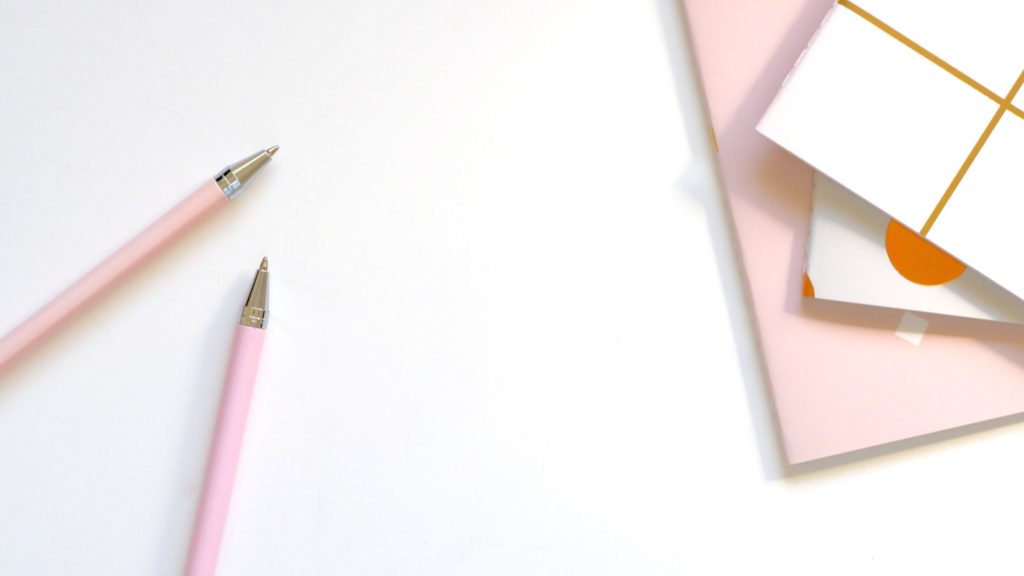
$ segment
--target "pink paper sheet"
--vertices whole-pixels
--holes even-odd
[[[1024,327],[923,314],[931,325],[918,346],[894,335],[903,312],[803,299],[803,263],[813,181],[812,170],[755,132],[756,124],[833,3],[829,0],[682,0],[706,95],[711,123],[716,134],[721,179],[734,225],[787,460],[798,463],[983,421],[1024,411]]]

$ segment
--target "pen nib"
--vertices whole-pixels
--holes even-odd
[[[268,149],[262,150],[244,159],[230,165],[221,172],[214,180],[229,199],[234,199],[254,176],[269,162],[278,149],[276,145]]]
[[[268,286],[269,275],[268,270],[268,259],[264,257],[256,274],[241,314],[240,323],[245,326],[261,329],[265,327],[267,316]]]

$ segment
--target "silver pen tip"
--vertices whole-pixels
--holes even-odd
[[[268,312],[268,285],[269,275],[267,258],[264,257],[254,278],[240,317],[240,325],[261,329],[265,328]]]
[[[228,198],[233,199],[239,194],[248,183],[272,158],[277,151],[279,147],[275,145],[269,149],[261,150],[241,160],[229,165],[213,179]]]

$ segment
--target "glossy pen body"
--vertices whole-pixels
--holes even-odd
[[[248,414],[264,339],[267,308],[268,280],[267,260],[264,258],[254,280],[236,331],[227,376],[222,393],[214,435],[209,454],[202,495],[198,506],[185,574],[189,576],[210,576],[215,573],[220,547],[229,508],[234,478],[241,452]]]
[[[224,169],[213,179],[204,184],[159,219],[57,296],[36,313],[17,326],[0,340],[0,372],[15,361],[80,310],[93,302],[143,264],[151,257],[201,219],[228,203],[272,156],[277,151],[276,147],[259,152]]]

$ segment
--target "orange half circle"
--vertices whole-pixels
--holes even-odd
[[[886,230],[886,250],[892,266],[906,279],[917,284],[931,286],[946,284],[960,276],[967,269],[965,265],[912,230],[892,219]]]

